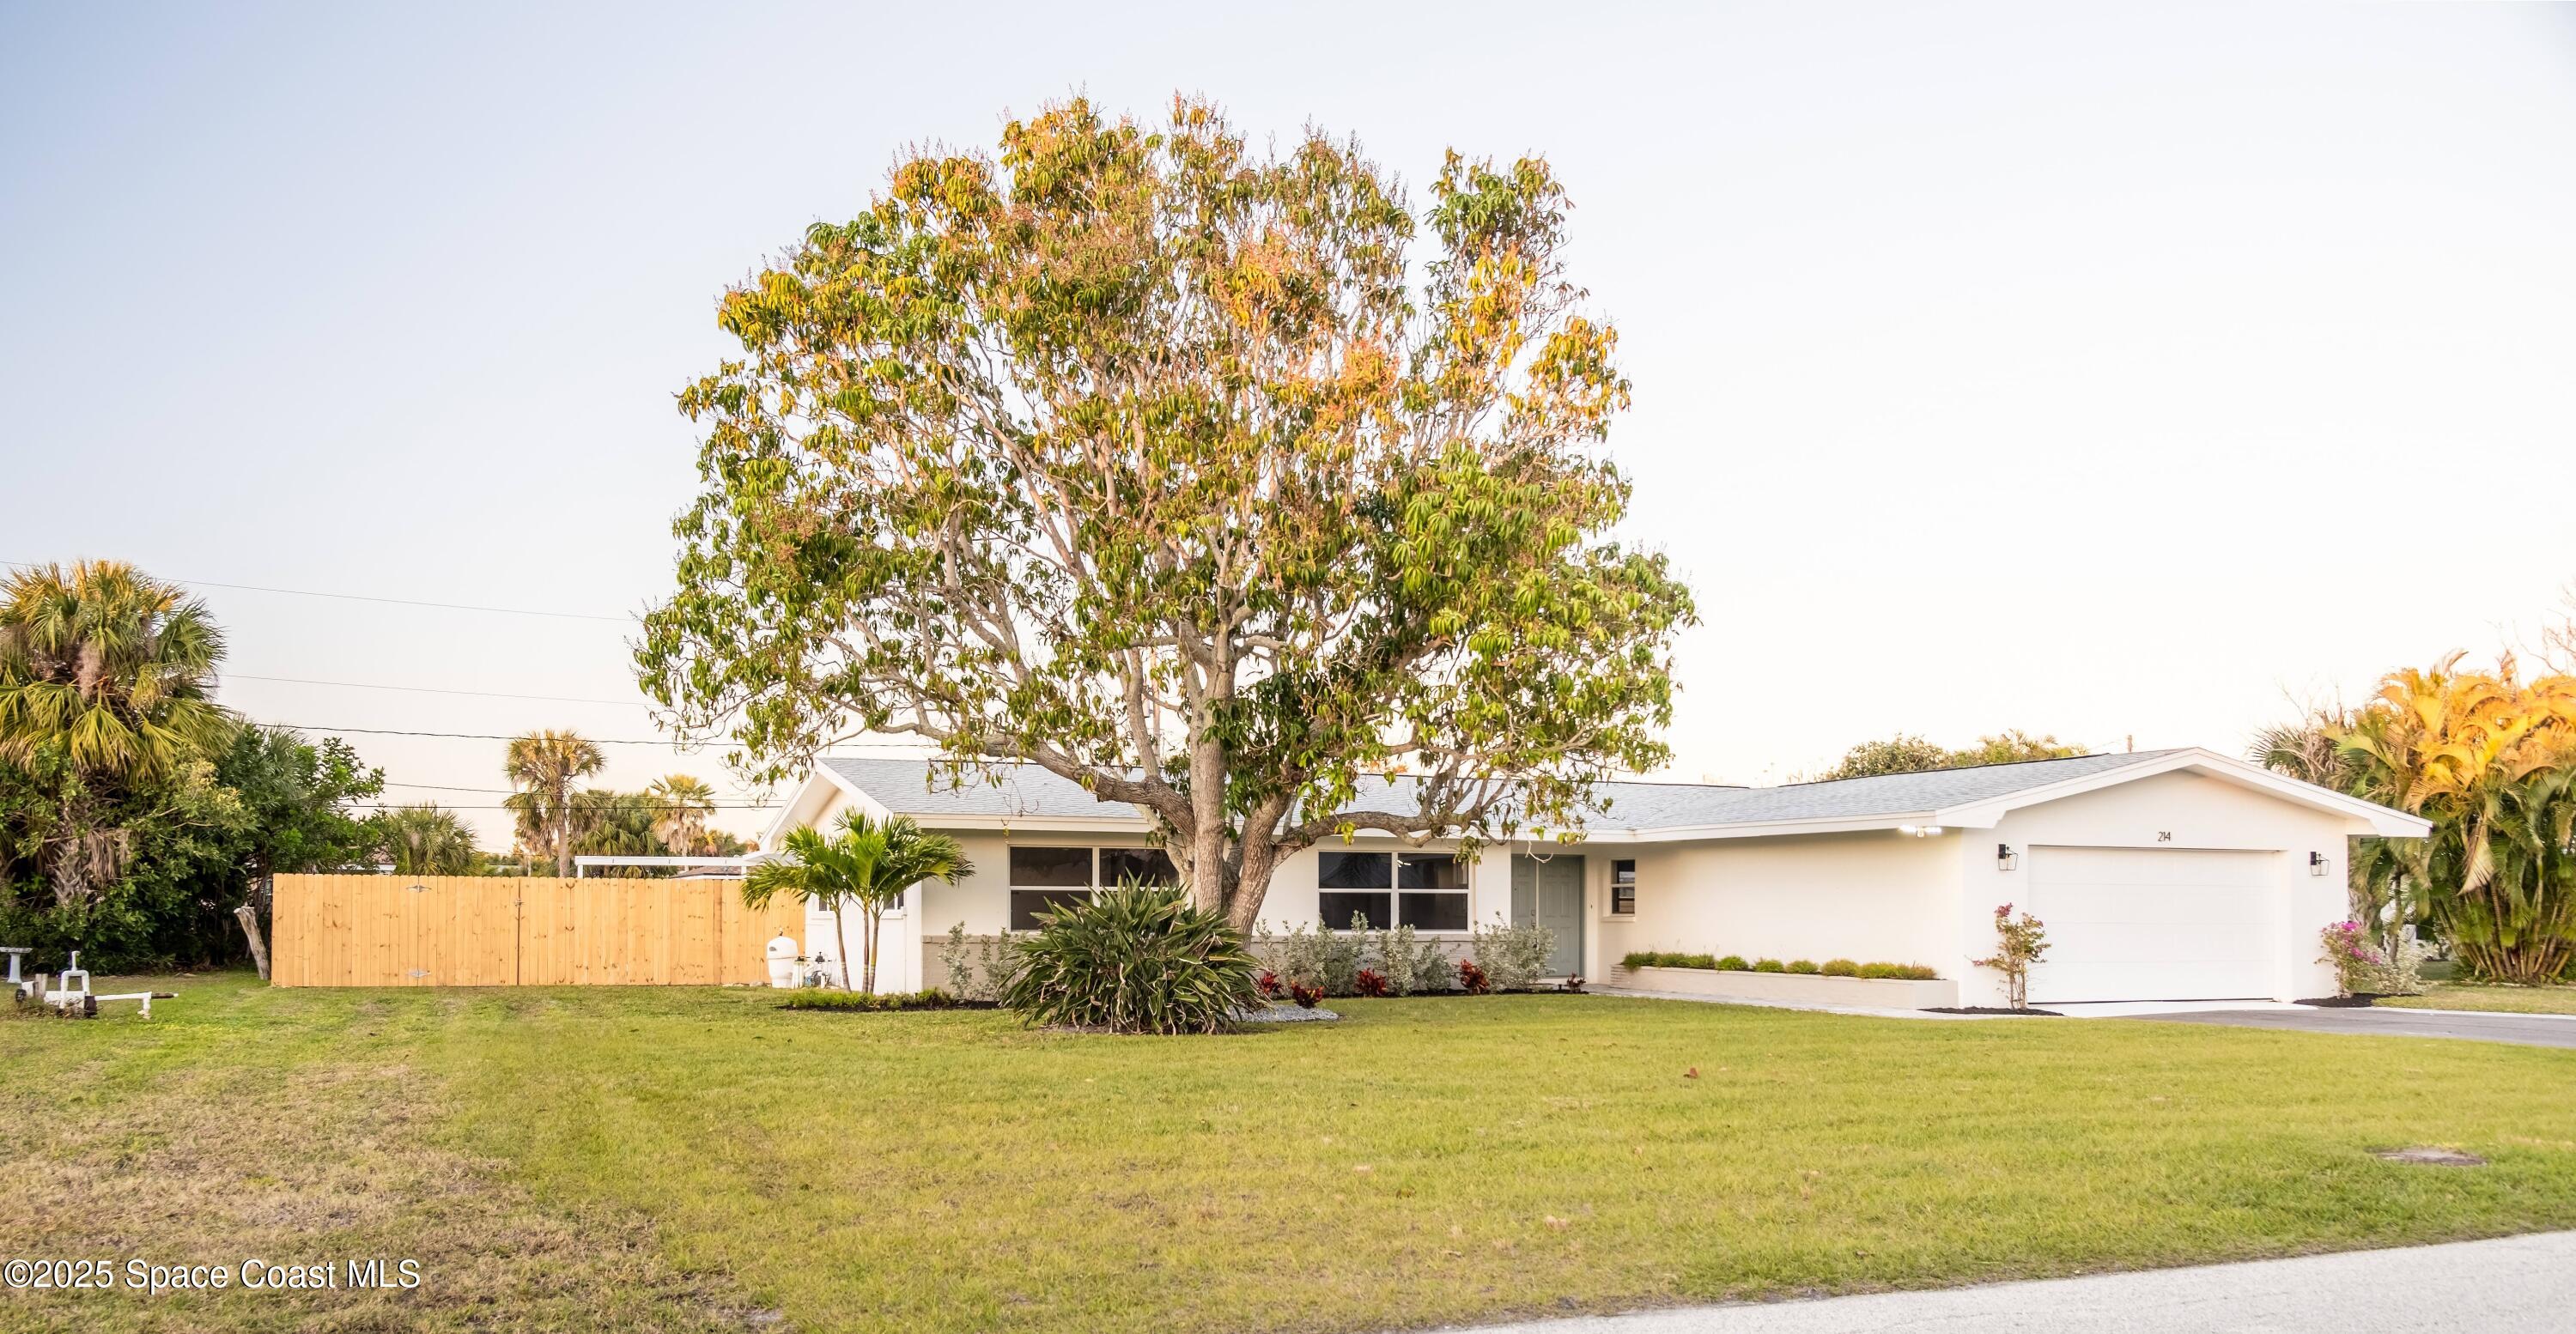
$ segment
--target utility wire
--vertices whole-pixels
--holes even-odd
[[[242,584],[173,576],[159,576],[184,585],[416,607],[526,616],[634,624],[640,619],[632,615],[618,616],[443,602]],[[21,569],[40,569],[43,563],[0,560],[0,565]]]
[[[780,804],[739,804],[719,803],[712,807],[691,805],[658,805],[640,808],[658,811],[693,810],[777,810]],[[445,811],[476,810],[488,811],[517,809],[513,807],[498,804],[454,805],[439,804],[438,809]],[[349,803],[351,809],[391,810],[422,803],[404,803],[370,802],[372,803]]]
[[[326,735],[347,733],[435,738],[510,741],[519,739],[516,735],[459,733],[450,732],[314,725],[266,720],[261,725]],[[839,754],[860,751],[914,758],[935,758],[929,751],[881,743],[833,747],[830,753]],[[674,739],[645,740],[604,738],[583,736],[581,739],[597,744],[632,745],[677,747],[680,743]]]
[[[218,677],[227,680],[247,680],[308,685],[539,701],[611,705],[630,707],[651,707],[650,701],[641,700],[618,700],[590,697],[572,697],[370,683],[364,683],[263,675],[224,671]]]

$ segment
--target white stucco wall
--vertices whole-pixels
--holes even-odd
[[[1638,862],[1637,912],[1631,920],[1606,913],[1607,899],[1596,888],[1594,918],[1601,941],[1596,976],[1630,950],[1663,950],[1770,958],[1928,964],[1954,977],[1960,834],[1919,837],[1884,831],[1675,843],[1597,843],[1585,848],[1606,870],[1609,860],[1634,856]]]
[[[2285,1001],[2334,994],[2334,970],[2320,961],[2319,932],[2348,914],[2346,880],[2349,836],[2370,832],[2357,818],[2323,812],[2205,775],[2175,771],[2010,812],[1992,829],[1963,831],[1956,845],[1963,892],[1957,901],[1959,944],[1954,958],[1935,963],[1963,980],[1962,1005],[2000,1004],[2004,993],[1999,975],[1967,963],[1990,952],[1994,942],[1992,910],[2001,903],[2026,901],[2031,849],[2054,846],[2275,852],[2272,914],[2273,998]],[[2000,870],[1996,850],[2000,842],[2024,853],[2014,871]],[[2309,853],[2325,855],[2325,874],[2310,874]]]

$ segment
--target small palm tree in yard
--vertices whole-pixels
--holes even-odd
[[[743,884],[745,905],[759,909],[783,893],[832,912],[845,980],[850,957],[845,926],[848,906],[863,913],[863,990],[873,993],[881,918],[909,886],[929,880],[952,882],[974,870],[954,838],[924,831],[906,816],[874,821],[861,811],[849,810],[840,818],[841,832],[830,838],[809,827],[792,830],[783,839],[783,857],[755,865]]]

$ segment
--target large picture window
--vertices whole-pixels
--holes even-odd
[[[1177,885],[1177,870],[1162,849],[1043,846],[1012,846],[1009,856],[1009,931],[1040,930],[1039,916],[1060,906],[1089,899],[1098,887],[1113,887],[1130,881],[1148,885]]]
[[[1467,869],[1453,854],[1326,851],[1318,854],[1318,917],[1321,924],[1343,930],[1356,914],[1375,930],[1401,924],[1428,931],[1465,931],[1468,927]]]
[[[1154,886],[1171,886],[1179,883],[1175,866],[1163,850],[1151,848],[1101,848],[1098,853],[1098,874],[1100,887],[1110,888],[1129,883]]]

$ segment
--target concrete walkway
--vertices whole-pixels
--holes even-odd
[[[2330,1008],[2307,1006],[2278,1006],[2255,1009],[2235,1009],[2133,1016],[2165,1022],[2195,1023],[2343,1034],[2461,1039],[2576,1049],[2576,1016],[2378,1008]]]
[[[1929,1291],[1642,1312],[1616,1316],[1556,1319],[1484,1327],[1477,1334],[2057,1334],[2323,1334],[2564,1334],[2576,1305],[2576,1233],[2561,1232],[2488,1241]]]

